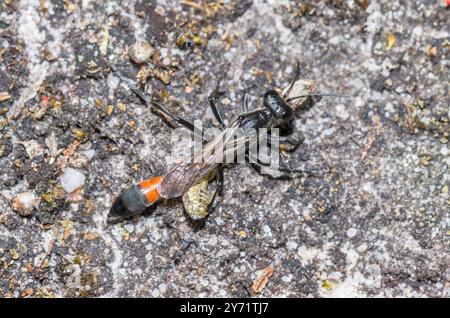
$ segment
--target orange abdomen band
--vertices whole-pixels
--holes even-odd
[[[139,182],[139,186],[146,199],[148,204],[150,205],[157,201],[160,197],[160,195],[157,190],[157,187],[160,183],[162,179],[161,175],[153,178],[145,180],[140,183]]]

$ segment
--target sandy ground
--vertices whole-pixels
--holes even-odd
[[[207,296],[270,297],[395,296],[450,297],[449,132],[449,10],[442,1],[341,0],[315,1],[209,1],[206,6],[194,1],[172,1],[166,0],[112,1],[1,0],[0,11],[0,295],[10,297],[84,297],[105,296],[176,297]],[[218,83],[223,94],[217,101],[228,122],[241,111],[241,101],[245,88],[251,95],[251,108],[257,108],[266,89],[287,87],[299,60],[302,78],[316,81],[317,91],[343,93],[352,98],[317,98],[313,107],[298,114],[294,130],[306,139],[294,153],[282,153],[291,167],[330,169],[321,179],[301,176],[290,181],[272,179],[259,175],[248,165],[237,165],[226,168],[224,195],[200,230],[188,219],[179,200],[171,200],[138,217],[111,225],[105,220],[113,199],[120,191],[145,178],[166,172],[171,127],[139,101],[122,81],[109,70],[113,64],[123,76],[140,83],[148,94],[163,101],[174,112],[190,120],[201,119],[207,126],[215,123],[206,100]],[[150,61],[138,66],[129,59],[127,49],[138,40],[150,42],[155,51]],[[65,173],[70,176],[68,185],[60,180]]]

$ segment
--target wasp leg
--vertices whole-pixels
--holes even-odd
[[[179,116],[174,114],[163,105],[151,99],[145,95],[142,91],[137,88],[132,86],[133,85],[128,85],[131,90],[148,106],[150,106],[158,111],[162,113],[174,121],[178,123],[193,132],[199,131],[195,126],[195,125]],[[125,78],[117,72],[117,70],[115,66],[110,65],[111,70],[123,80],[127,82],[131,81]]]
[[[223,170],[223,166],[221,165],[219,165],[217,171],[217,178],[218,186],[217,191],[219,196],[222,197],[223,195],[223,187],[224,179]]]
[[[209,105],[214,115],[216,120],[218,121],[221,128],[221,129],[225,129],[226,128],[226,124],[224,123],[223,118],[218,109],[212,96],[209,96],[208,99]],[[243,99],[243,103],[242,105],[244,113],[248,113],[249,109],[249,95],[247,91],[245,91]]]
[[[163,105],[149,98],[141,91],[140,90],[133,87],[130,87],[133,92],[142,100],[143,100],[146,105],[152,107],[158,111],[162,113],[174,121],[178,123],[193,132],[200,131],[200,129],[196,128],[194,124],[186,120],[181,117],[174,114]]]
[[[226,126],[223,120],[222,116],[219,111],[213,97],[211,96],[208,97],[208,102],[211,109],[213,113],[215,118],[218,122],[222,130],[226,128]]]
[[[212,194],[210,203],[209,210],[214,210],[217,206],[218,203],[217,196],[222,197],[223,195],[223,181],[224,183],[223,169],[222,165],[219,165],[216,174],[217,186],[213,194]]]
[[[293,176],[285,173],[283,174],[279,174],[275,176],[270,174],[264,173],[262,171],[262,167],[264,166],[257,163],[250,163],[251,167],[259,174],[265,176],[266,176],[271,179],[274,179],[289,180],[293,179]]]
[[[247,91],[248,90],[245,90],[243,99],[243,103],[242,105],[244,113],[248,113],[249,111],[249,95]]]
[[[195,244],[195,239],[196,233],[202,229],[204,227],[206,220],[205,218],[199,220],[195,220],[194,227],[191,233],[189,233],[187,237],[181,239],[181,246],[180,250],[174,257],[174,264],[178,263],[189,248],[191,245]]]
[[[287,136],[282,136],[276,137],[276,139],[271,135],[267,133],[267,140],[270,145],[272,145],[272,142],[278,138],[278,142],[286,151],[291,152],[295,151],[303,142],[305,137],[301,136],[295,136],[291,135]]]
[[[272,168],[270,164],[262,161],[252,155],[246,154],[246,159],[250,161],[250,158],[254,161],[250,163],[254,170],[259,174],[267,176],[272,179],[291,179],[295,178],[295,174],[304,174],[309,177],[323,178],[323,174],[319,171],[314,169],[293,169],[286,167],[282,165],[277,168]],[[263,167],[267,167],[274,172],[278,174],[274,176],[268,173],[263,173],[262,170]]]

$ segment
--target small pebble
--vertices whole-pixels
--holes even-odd
[[[217,244],[217,237],[214,235],[212,235],[209,240],[208,242],[208,246],[209,245],[213,246]]]
[[[85,175],[78,171],[74,169],[69,167],[70,168],[66,168],[60,178],[61,185],[66,192],[70,193],[84,185],[86,179]]]
[[[36,196],[31,192],[25,192],[17,195],[13,200],[12,204],[13,210],[17,212],[20,216],[25,217],[30,216],[38,205],[39,202]]]
[[[190,94],[193,90],[194,89],[190,86],[186,86],[184,90],[186,94]]]
[[[363,243],[357,247],[357,251],[361,253],[365,252],[366,251],[368,247],[367,243]]]
[[[94,149],[90,149],[88,150],[84,150],[80,151],[80,154],[89,160],[90,160],[94,157],[95,153],[95,150]]]
[[[349,118],[349,114],[346,109],[345,105],[344,105],[341,104],[336,106],[337,114],[337,116],[341,118],[341,119],[345,121],[346,120]]]
[[[166,292],[167,288],[167,285],[164,283],[160,283],[162,284],[159,284],[158,288],[160,293],[162,294]]]
[[[264,236],[271,237],[272,235],[271,229],[268,225],[264,225],[262,229],[263,230],[263,234]]]
[[[154,289],[152,292],[152,296],[155,297],[155,298],[160,296],[160,293],[158,289]]]
[[[143,41],[137,41],[128,51],[129,56],[134,63],[140,64],[145,62],[150,59],[151,56],[153,55],[154,51],[153,47],[148,43]]]
[[[286,283],[290,283],[292,280],[292,274],[290,274],[288,275],[282,276],[282,281]]]
[[[357,229],[353,228],[350,228],[349,230],[348,228],[347,235],[350,239],[351,238],[355,237],[357,233]]]

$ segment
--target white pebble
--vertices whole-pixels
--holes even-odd
[[[413,33],[416,37],[421,37],[423,33],[423,28],[420,26],[416,26],[413,30],[412,34]]]
[[[296,250],[298,246],[298,244],[294,241],[288,241],[287,244],[287,248],[290,250]]]
[[[367,243],[364,243],[362,244],[357,247],[357,251],[361,253],[362,253],[366,251],[368,247]]]
[[[357,229],[353,228],[350,228],[349,230],[348,228],[347,235],[349,238],[353,238],[355,235],[356,237],[357,231],[358,233]]]
[[[290,275],[286,275],[282,277],[282,281],[286,283],[290,283],[292,280],[292,274],[288,274]]]
[[[349,114],[346,110],[345,105],[344,105],[341,104],[336,106],[337,114],[337,116],[343,120],[347,120],[349,118]]]
[[[86,179],[85,175],[78,171],[72,168],[68,167],[64,171],[60,178],[61,185],[66,192],[70,193],[84,185]]]
[[[151,56],[153,55],[154,51],[153,47],[148,43],[143,41],[140,41],[136,43],[128,50],[129,57],[137,64],[143,63],[150,59]]]
[[[213,246],[217,244],[217,237],[214,235],[212,235],[209,240],[208,242],[208,246],[209,245]]]
[[[265,234],[270,236],[271,234],[271,229],[268,225],[264,225],[263,227],[263,231]]]
[[[29,216],[38,205],[38,201],[34,193],[30,192],[25,192],[17,195],[14,199],[12,204],[15,211],[19,213],[19,215],[24,216]]]
[[[161,283],[161,285],[160,283],[158,287],[160,292],[161,293],[165,293],[167,289],[167,285],[165,283]]]
[[[219,217],[217,217],[214,219],[217,225],[223,225],[224,223],[223,219]]]
[[[120,81],[119,77],[115,76],[112,72],[108,75],[107,79],[107,83],[110,90],[115,90],[120,82]]]
[[[80,154],[89,160],[90,160],[94,157],[95,153],[95,150],[94,149],[90,149],[88,150],[84,150],[80,151]]]
[[[155,297],[159,297],[160,293],[158,289],[154,289],[152,292],[152,296]]]

